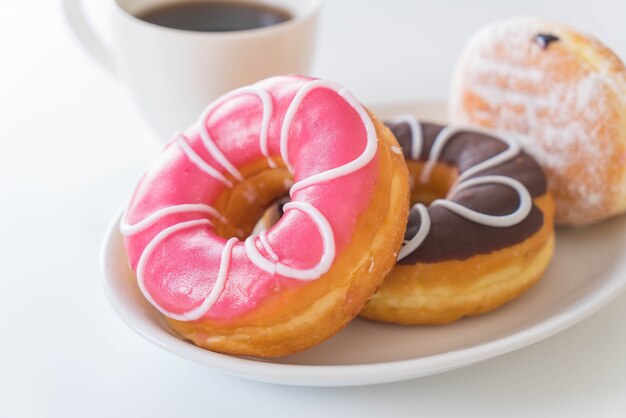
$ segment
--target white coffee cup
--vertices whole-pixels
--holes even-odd
[[[101,65],[126,83],[146,120],[162,140],[168,140],[174,132],[182,130],[191,124],[211,101],[233,89],[273,75],[292,73],[305,74],[309,71],[314,51],[316,24],[322,0],[245,0],[249,3],[256,3],[278,7],[290,13],[292,18],[285,22],[256,29],[227,32],[203,32],[174,29],[146,22],[134,16],[154,7],[184,2],[184,0],[114,0],[112,21],[113,43],[110,48],[100,41],[87,22],[81,8],[83,0],[63,0],[66,15],[72,29],[83,45]]]

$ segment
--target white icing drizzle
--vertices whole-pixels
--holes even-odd
[[[474,178],[470,177],[487,170],[512,159],[520,153],[521,147],[514,141],[506,137],[495,136],[493,132],[483,129],[473,127],[447,126],[441,130],[435,139],[426,162],[420,176],[420,182],[425,183],[429,180],[433,169],[439,160],[445,146],[452,137],[461,132],[476,132],[496,138],[508,145],[507,149],[496,155],[468,169],[459,176],[450,190],[446,199],[438,199],[432,202],[430,206],[441,206],[454,213],[476,223],[492,227],[510,227],[523,221],[528,215],[532,208],[532,197],[524,185],[513,178],[499,175],[490,175]],[[506,215],[491,215],[477,212],[448,199],[457,193],[468,188],[488,183],[493,184],[500,184],[511,188],[517,192],[519,199],[519,207],[511,213]],[[420,228],[414,237],[405,242],[398,255],[398,262],[416,250],[424,241],[430,230],[431,220],[425,205],[418,204],[414,206],[419,212],[421,221]],[[423,148],[423,133],[420,127],[419,144],[419,150]],[[410,116],[399,120],[406,122],[411,119],[417,124],[415,117]]]
[[[419,160],[423,147],[423,131],[418,124],[417,120],[414,115],[408,114],[403,114],[397,116],[390,121],[396,123],[400,123],[404,122],[409,126],[411,134],[411,158],[416,161]]]
[[[460,126],[447,126],[440,131],[435,140],[431,149],[428,160],[424,167],[420,177],[420,182],[425,183],[429,180],[432,170],[440,158],[442,152],[449,140],[456,135],[463,132],[475,132],[494,137],[493,132],[487,130],[474,127],[469,128]],[[520,145],[516,142],[505,136],[498,136],[497,139],[505,143],[508,147],[506,150],[464,171],[458,178],[456,182],[457,184],[478,173],[494,167],[500,164],[510,160],[519,154],[521,150]]]
[[[274,262],[278,262],[279,258],[278,256],[271,247],[267,234],[267,230],[264,230],[260,232],[259,237],[259,241],[262,246],[264,249],[270,256]]]
[[[431,147],[428,159],[423,168],[419,179],[421,184],[427,183],[432,173],[434,167],[438,161],[443,150],[449,139],[453,137],[457,132],[453,127],[446,126],[440,131]]]
[[[420,227],[417,233],[409,240],[405,241],[398,254],[398,260],[401,260],[414,251],[420,246],[427,236],[430,231],[431,221],[426,208],[423,204],[418,203],[412,207],[417,209],[420,215],[421,221]]]
[[[150,303],[165,315],[173,319],[183,321],[190,321],[200,319],[213,305],[222,293],[225,283],[232,253],[232,249],[238,240],[234,238],[229,239],[226,243],[223,251],[219,268],[215,283],[211,290],[200,306],[182,314],[177,314],[166,310],[155,301],[145,287],[144,272],[145,266],[154,250],[160,243],[171,235],[184,229],[203,225],[212,226],[211,221],[204,219],[200,219],[176,224],[161,231],[148,243],[141,255],[137,264],[136,272],[138,285],[143,294]]]
[[[491,215],[485,214],[472,210],[461,205],[456,202],[446,199],[436,199],[431,205],[436,205],[441,206],[473,222],[493,227],[509,227],[517,224],[523,221],[529,213],[532,207],[532,198],[524,185],[518,181],[512,178],[503,176],[494,175],[492,176],[484,176],[470,179],[463,182],[453,189],[452,194],[471,187],[487,183],[496,184],[501,184],[512,188],[517,192],[520,200],[519,207],[515,211],[510,214],[504,215]]]
[[[308,269],[297,269],[280,263],[278,254],[272,249],[266,230],[247,238],[244,243],[246,253],[251,262],[264,271],[299,280],[312,280],[318,278],[329,270],[335,257],[335,248],[334,233],[330,224],[324,215],[309,203],[292,201],[284,205],[283,211],[298,210],[309,216],[315,224],[322,238],[323,250],[318,264]],[[375,156],[377,149],[377,139],[374,126],[363,106],[345,89],[333,83],[320,80],[315,80],[306,84],[296,93],[286,113],[281,131],[280,146],[281,155],[288,168],[293,171],[287,157],[288,134],[291,122],[304,98],[314,88],[327,88],[338,93],[361,117],[366,131],[367,139],[366,147],[361,155],[347,164],[314,175],[290,186],[290,195],[305,187],[351,174],[368,164]],[[198,219],[175,224],[159,232],[146,246],[139,258],[136,271],[139,287],[148,301],[165,315],[176,320],[187,321],[199,319],[207,313],[220,296],[226,282],[233,248],[238,241],[237,238],[230,238],[225,244],[216,281],[209,294],[199,307],[183,314],[169,312],[159,305],[146,290],[144,280],[144,268],[155,248],[168,237],[184,229],[200,226],[214,226],[209,219]],[[218,106],[229,99],[244,94],[253,94],[259,97],[263,106],[260,139],[260,148],[262,155],[266,157],[270,167],[277,167],[270,156],[267,144],[269,125],[273,110],[272,98],[267,91],[257,86],[248,86],[236,90],[221,97],[204,111],[199,122],[199,130],[204,147],[219,164],[239,181],[243,180],[241,174],[216,145],[210,136],[206,124],[209,117]],[[197,212],[204,213],[215,217],[222,222],[227,222],[213,207],[203,204],[181,204],[157,210],[132,226],[126,220],[126,214],[122,218],[120,229],[123,235],[129,236],[143,231],[164,217],[173,214]],[[176,142],[181,148],[186,157],[202,171],[222,182],[228,187],[233,187],[232,182],[210,165],[193,150],[182,134],[177,134]],[[255,241],[258,237],[259,244],[272,260],[267,259],[260,253]]]
[[[377,149],[377,138],[374,125],[369,116],[361,104],[344,88],[334,83],[323,80],[313,80],[304,85],[295,95],[286,112],[281,130],[280,145],[280,152],[283,160],[291,172],[293,172],[288,156],[288,140],[291,124],[294,117],[307,94],[317,88],[327,88],[337,93],[357,111],[364,125],[366,131],[367,139],[366,147],[361,155],[355,159],[345,164],[311,176],[295,183],[291,188],[289,193],[292,198],[297,191],[315,184],[324,182],[348,175],[360,169],[369,163],[375,156]]]
[[[309,203],[292,201],[284,205],[283,209],[285,213],[290,210],[298,210],[308,215],[316,225],[320,233],[323,244],[323,249],[321,258],[317,265],[308,269],[298,269],[287,266],[279,262],[273,262],[269,261],[261,255],[254,243],[256,236],[250,236],[245,242],[245,249],[251,262],[261,269],[271,274],[276,274],[300,280],[312,280],[318,278],[329,270],[335,256],[335,243],[333,230],[325,216],[316,208]]]
[[[192,149],[181,134],[178,134],[177,137],[176,142],[180,147],[186,156],[196,167],[210,176],[218,180],[230,188],[233,188],[233,183],[224,176],[222,174],[207,163]]]
[[[497,137],[508,145],[507,149],[500,153],[466,170],[460,175],[456,181],[457,184],[476,174],[487,170],[501,164],[514,158],[520,153],[521,147],[518,143],[506,136]],[[481,132],[483,130],[472,128],[477,132]],[[483,134],[490,134],[487,130]]]
[[[268,146],[268,135],[269,125],[273,110],[273,103],[271,95],[267,91],[260,87],[256,86],[247,86],[232,91],[222,96],[211,104],[207,108],[202,114],[198,123],[202,141],[205,147],[215,160],[219,162],[225,169],[239,181],[243,180],[242,175],[217,146],[209,134],[207,126],[207,121],[216,108],[228,100],[241,95],[249,94],[256,95],[261,101],[263,109],[260,136],[259,140],[261,152],[266,158],[270,167],[277,167],[269,155]]]
[[[123,235],[128,236],[136,234],[143,231],[158,221],[165,217],[173,214],[190,213],[196,212],[201,213],[205,213],[215,217],[222,222],[226,222],[226,220],[217,210],[210,206],[205,204],[180,204],[159,209],[140,221],[132,225],[127,222],[125,214],[122,218],[120,226],[120,230]]]

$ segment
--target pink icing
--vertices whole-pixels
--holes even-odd
[[[150,302],[164,314],[177,319],[196,319],[202,317],[225,320],[250,312],[272,294],[304,284],[302,280],[270,273],[258,267],[250,258],[243,241],[235,242],[231,252],[225,250],[227,240],[216,235],[209,222],[193,223],[188,228],[184,222],[207,219],[214,225],[221,220],[203,211],[185,212],[165,214],[150,225],[134,233],[126,233],[125,242],[131,267],[136,271],[143,253],[154,239],[149,257],[145,257],[140,287]],[[293,168],[294,181],[298,182],[311,176],[349,163],[363,154],[369,140],[367,126],[372,123],[363,116],[363,109],[350,104],[338,91],[322,86],[313,89],[304,97],[293,118],[288,133],[288,159]],[[228,186],[199,168],[184,151],[180,143],[174,140],[165,148],[160,158],[149,168],[136,189],[125,216],[125,222],[133,226],[156,212],[178,205],[198,204],[211,205]],[[295,192],[292,200],[310,205],[327,220],[331,230],[336,254],[340,254],[351,241],[357,219],[367,208],[372,198],[378,174],[377,158],[373,158],[361,168],[336,178],[319,182]],[[263,110],[263,104],[257,95],[246,92],[220,102],[204,119],[206,130],[215,145],[235,168],[265,159],[260,144]],[[318,264],[328,249],[317,221],[301,210],[291,209],[267,232],[267,242],[272,246],[268,252],[257,237],[253,238],[258,252],[269,261],[277,257],[281,264],[297,269],[310,269]],[[267,138],[267,152],[270,157],[279,158],[281,130],[286,112],[297,92],[314,79],[298,76],[282,76],[268,79],[253,85],[268,92],[271,97],[272,109]],[[186,131],[177,141],[184,140],[203,161],[233,183],[237,182],[220,161],[209,153],[200,135],[201,126],[197,123]],[[201,310],[212,292],[216,298],[208,310],[192,318],[190,312]],[[158,234],[176,225],[184,226],[161,240],[155,240]],[[224,287],[216,286],[221,264],[225,275]]]

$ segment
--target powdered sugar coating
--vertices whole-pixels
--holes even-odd
[[[533,19],[516,19],[487,26],[477,33],[469,42],[458,66],[452,90],[450,116],[452,122],[477,124],[500,130],[516,137],[528,153],[534,156],[546,171],[549,187],[555,197],[557,222],[564,224],[583,224],[601,219],[626,207],[626,167],[624,163],[626,154],[626,110],[621,98],[626,96],[626,70],[620,60],[597,41],[583,36],[566,27]],[[554,34],[560,39],[544,47],[532,40],[539,33]]]

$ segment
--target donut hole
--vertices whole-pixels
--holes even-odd
[[[284,194],[272,202],[265,210],[260,218],[255,225],[252,232],[253,234],[257,234],[261,232],[270,228],[277,223],[284,213],[283,206],[291,200],[288,193]]]
[[[259,224],[267,225],[264,229],[268,228],[277,222],[282,213],[278,211],[279,207],[276,202],[286,196],[293,182],[291,173],[283,166],[272,168],[267,167],[253,167],[240,170],[244,178],[231,188],[224,191],[215,203],[215,207],[225,218],[227,222],[217,222],[215,231],[218,235],[226,239],[234,237],[243,240],[248,237],[254,232],[259,232],[263,229],[254,228]]]
[[[423,183],[419,180],[425,165],[424,162],[407,161],[409,172],[410,191],[411,195],[410,200],[411,205],[418,203],[429,205],[435,200],[445,198],[458,177],[458,169],[454,166],[442,163],[437,163],[433,168],[427,181]]]

